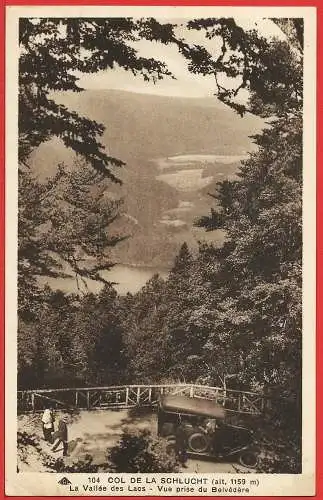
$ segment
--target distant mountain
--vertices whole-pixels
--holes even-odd
[[[250,115],[242,118],[215,98],[181,98],[132,93],[124,91],[110,90],[88,90],[80,93],[66,92],[55,96],[56,100],[80,113],[106,125],[104,140],[111,154],[128,161],[134,158],[151,158],[182,154],[195,153],[240,154],[250,150],[250,140],[248,136],[254,133],[261,123],[259,119]]]
[[[213,202],[207,194],[213,191],[217,182],[235,174],[241,158],[254,147],[249,136],[259,131],[262,125],[262,121],[250,115],[242,118],[214,98],[201,99],[170,97],[140,94],[114,90],[89,90],[79,93],[70,92],[55,94],[55,100],[88,117],[104,124],[106,128],[102,141],[110,154],[125,161],[127,165],[117,173],[123,181],[122,188],[111,184],[111,192],[125,199],[120,219],[115,223],[114,230],[131,236],[118,245],[112,256],[116,261],[132,265],[169,267],[179,247],[184,240],[194,247],[198,240],[206,237],[204,232],[192,226],[195,219],[208,212]],[[74,161],[74,153],[66,149],[59,140],[52,140],[39,147],[32,157],[32,163],[35,170],[41,177],[52,175],[61,160],[68,164]],[[206,235],[215,240],[224,238],[220,231]]]

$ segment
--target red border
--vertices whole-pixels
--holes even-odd
[[[4,132],[5,128],[5,117],[4,113],[0,113],[0,197],[0,279],[0,331],[2,335],[3,342],[1,342],[1,365],[4,374],[4,287],[5,283],[4,260],[4,244],[1,243],[5,241],[5,170],[4,166],[5,152],[5,136]],[[5,81],[4,77],[5,69],[5,49],[4,51],[5,30],[4,9],[2,6],[2,0],[1,0],[0,31],[0,107],[4,112],[5,108]],[[3,429],[2,435],[4,436],[4,383],[3,388],[0,398],[0,420],[1,430]],[[4,473],[4,446],[3,450],[0,454],[0,468]],[[2,487],[0,492],[4,494]]]
[[[323,175],[321,167],[323,156],[323,151],[319,148],[320,140],[322,140],[323,122],[323,117],[322,113],[323,105],[323,93],[319,91],[323,83],[323,69],[319,62],[323,60],[323,11],[322,6],[318,4],[317,13],[318,20],[317,65],[317,219],[316,223],[317,233],[317,245],[316,247],[317,253],[316,257],[317,267],[316,275],[317,279],[317,287],[316,305],[317,307],[316,338],[317,384],[316,392],[317,398],[316,421],[317,439],[316,468],[317,480],[316,478],[317,488],[316,495],[318,498],[323,497],[323,431],[322,426],[318,424],[322,418],[323,408],[323,398],[321,397],[323,390],[323,365],[322,361],[323,343],[322,334],[323,314],[320,309],[323,299],[323,273],[322,264],[323,242],[322,228],[323,202],[319,195],[323,192]]]
[[[110,0],[29,0],[0,0],[0,106],[4,111],[5,107],[5,6],[36,5],[65,5],[69,6],[76,5],[124,5],[128,6],[137,5],[143,6],[147,5],[164,6],[170,5],[187,6],[291,6],[297,7],[310,6],[317,8],[318,37],[317,52],[317,145],[323,140],[323,93],[318,91],[323,84],[323,5],[322,0],[237,0],[216,0],[212,1],[204,0],[200,2],[196,0]],[[317,146],[317,217],[316,225],[317,231],[317,296],[316,300],[317,308],[317,349],[316,353],[317,363],[317,407],[316,411],[317,421],[316,476],[316,493],[314,498],[323,498],[323,427],[320,423],[320,416],[322,422],[323,400],[320,396],[323,392],[323,360],[321,354],[323,350],[323,340],[320,334],[323,324],[323,312],[319,307],[323,302],[323,270],[321,265],[323,256],[323,198],[319,198],[323,191],[323,172],[319,167],[323,159],[323,151]],[[0,232],[0,323],[3,342],[1,344],[1,364],[4,373],[4,300],[5,276],[4,270],[5,212],[5,170],[4,166],[5,152],[5,120],[4,113],[0,113]],[[4,434],[4,389],[0,396],[0,424]],[[0,469],[4,475],[4,445],[0,457]],[[3,479],[0,491],[1,498],[6,498]],[[139,497],[126,497],[130,500],[137,500]],[[63,497],[36,497],[46,499]],[[278,500],[286,497],[274,497]],[[256,498],[263,499],[266,497],[252,497]],[[148,499],[157,497],[144,497]]]

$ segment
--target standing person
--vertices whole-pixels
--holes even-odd
[[[43,414],[42,419],[42,425],[44,438],[46,442],[52,443],[52,434],[54,431],[54,417],[52,409],[46,408]]]
[[[61,442],[63,445],[63,456],[67,456],[68,446],[68,431],[67,427],[68,417],[64,416],[59,420],[58,424],[58,428],[57,430],[54,434],[55,439],[54,443],[52,447],[52,451],[56,451],[56,450]]]
[[[205,431],[208,436],[210,440],[212,453],[215,454],[219,452],[220,451],[219,440],[219,432],[217,432],[217,431],[219,427],[218,422],[214,419],[207,419],[205,423]]]
[[[186,433],[184,427],[182,423],[176,427],[175,436],[176,439],[175,444],[175,451],[180,463],[181,463],[184,467],[187,460],[187,438]]]

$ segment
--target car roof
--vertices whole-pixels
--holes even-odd
[[[197,416],[201,416],[221,419],[225,419],[225,410],[222,406],[218,405],[215,401],[201,398],[194,398],[186,396],[178,395],[166,395],[161,398],[160,405],[161,409],[166,412],[191,414]]]

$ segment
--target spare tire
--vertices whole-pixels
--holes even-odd
[[[160,436],[165,437],[172,435],[174,435],[175,429],[175,428],[174,424],[170,423],[164,423],[161,428]]]
[[[176,452],[176,438],[174,435],[171,435],[167,436],[166,452],[169,454],[177,453]]]
[[[203,453],[207,451],[209,447],[209,441],[207,437],[204,433],[200,432],[195,432],[189,436],[188,439],[188,446],[190,451],[197,453]]]
[[[247,450],[240,452],[238,459],[240,464],[245,467],[248,468],[256,468],[256,467],[258,463],[258,456],[256,452],[248,450]]]

